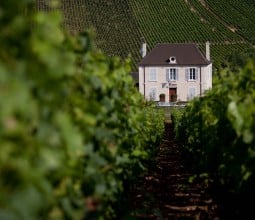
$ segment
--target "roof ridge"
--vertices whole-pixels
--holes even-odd
[[[183,42],[185,43],[168,43],[164,42],[162,43],[158,43],[155,45],[198,45],[194,42],[191,42],[187,43]]]
[[[176,43],[159,43],[148,53],[146,55],[141,61],[138,65],[172,65],[174,64],[169,64],[169,56],[175,56],[177,61],[174,65],[207,65],[211,62],[206,59],[206,58],[196,43],[178,43],[174,42]]]

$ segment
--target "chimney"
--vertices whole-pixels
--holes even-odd
[[[209,62],[210,60],[210,43],[208,40],[206,43],[206,58]]]
[[[142,45],[141,52],[142,58],[146,56],[147,50],[147,46],[145,42],[143,42]]]

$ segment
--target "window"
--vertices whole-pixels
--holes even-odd
[[[186,77],[188,81],[192,81],[197,80],[198,76],[198,69],[196,68],[189,68],[187,69],[186,70]]]
[[[194,88],[189,88],[188,94],[188,98],[189,100],[194,98],[196,95],[196,89]]]
[[[169,63],[176,63],[176,58],[174,57],[170,57],[169,59]]]
[[[178,77],[177,73],[177,69],[175,68],[171,68],[166,70],[167,77],[167,81],[176,81]]]
[[[153,87],[151,89],[150,87],[149,94],[149,99],[152,101],[156,101],[157,97],[157,88]]]
[[[149,81],[157,81],[157,74],[156,69],[150,69],[149,77]]]

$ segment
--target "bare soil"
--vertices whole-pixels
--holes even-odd
[[[149,165],[150,166],[147,173],[131,186],[126,197],[123,201],[124,202],[125,214],[119,219],[126,220],[143,220],[145,219],[160,220],[227,220],[231,219],[246,220],[255,220],[255,211],[254,199],[255,191],[242,194],[228,191],[230,190],[214,183],[206,181],[206,178],[192,178],[196,175],[189,164],[197,163],[190,158],[183,157],[180,149],[180,145],[175,141],[173,125],[167,122],[165,124],[165,132],[156,157]]]
[[[124,219],[143,219],[172,220],[184,220],[192,219],[196,220],[205,219],[219,219],[218,209],[218,205],[217,203],[211,194],[210,187],[207,182],[202,179],[196,179],[192,181],[194,174],[190,168],[186,166],[182,158],[178,145],[174,139],[173,125],[170,123],[165,123],[165,133],[156,158],[154,165],[151,166],[147,174],[139,179],[130,190],[127,207],[129,210],[129,216]]]

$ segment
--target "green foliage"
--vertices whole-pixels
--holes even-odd
[[[155,146],[160,140],[163,130],[162,114],[145,104],[141,96],[133,86],[132,78],[126,73],[130,71],[128,59],[124,65],[118,57],[109,58],[94,49],[89,33],[84,33],[74,38],[62,30],[62,17],[59,12],[43,13],[33,13],[33,6],[29,0],[1,1],[0,6],[0,136],[1,143],[0,166],[0,219],[8,220],[33,219],[109,219],[115,216],[115,205],[125,189],[124,184],[128,185],[129,181],[136,178],[145,168],[143,164],[149,160]]]
[[[254,114],[255,110],[255,60],[249,60],[246,64],[238,73],[234,73],[227,69],[221,72],[221,76],[215,84],[212,90],[207,93],[203,98],[193,100],[186,108],[181,118],[174,119],[177,123],[175,126],[178,138],[183,144],[184,151],[194,158],[198,162],[194,166],[202,173],[208,173],[211,178],[225,186],[230,191],[241,192],[245,191],[250,192],[254,192],[253,188],[255,180],[255,163],[254,154],[255,138],[254,134],[255,126]]]
[[[255,59],[255,50],[254,48],[250,48],[246,50],[242,51],[244,52],[237,51],[239,50],[233,51],[225,57],[225,58],[221,63],[221,68],[219,69],[223,69],[227,67],[232,71],[230,72],[234,72],[238,73],[240,69],[244,67],[248,59]]]
[[[165,0],[112,0],[104,1],[92,0],[88,1],[80,0],[62,0],[61,10],[62,8],[65,18],[64,25],[74,32],[78,32],[84,30],[84,28],[92,28],[96,34],[96,45],[110,56],[117,55],[125,59],[131,54],[132,66],[133,71],[137,71],[137,66],[141,59],[140,51],[142,40],[146,40],[149,52],[157,43],[167,42],[174,43],[195,42],[200,46],[202,51],[205,51],[205,41],[211,41],[211,56],[213,63],[218,65],[230,51],[236,50],[240,52],[247,48],[251,48],[254,43],[254,15],[255,5],[246,3],[249,0],[230,0],[223,2],[220,0],[215,1],[209,0],[202,1],[196,0],[177,0],[173,1]],[[45,4],[46,0],[42,1],[38,1],[38,7],[42,10],[47,10]],[[249,34],[244,33],[249,31]]]
[[[181,121],[180,119],[182,118],[185,108],[184,110],[184,108],[180,108],[176,107],[178,108],[173,108],[171,111],[171,119],[174,126],[174,130],[176,131],[178,130],[179,132],[178,127],[182,126],[180,125]],[[176,137],[181,137],[181,134],[177,133],[176,132]]]
[[[220,0],[205,0],[205,2],[210,8],[213,11],[230,26],[228,27],[241,35],[245,38],[248,39],[254,44],[255,40],[254,34],[255,30],[253,23],[254,21],[255,5],[253,1],[247,0],[227,0],[223,2]],[[225,12],[227,11],[228,13]]]

